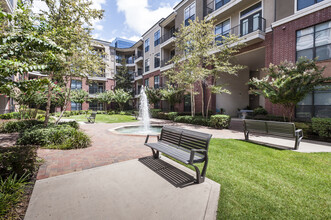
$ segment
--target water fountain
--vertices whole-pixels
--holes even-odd
[[[145,90],[144,86],[142,86],[140,94],[140,98],[139,113],[139,117],[143,123],[143,128],[144,132],[146,132],[150,131],[150,119],[149,108],[149,104],[147,96],[145,92]]]
[[[146,95],[144,87],[142,86],[140,94],[139,116],[139,120],[142,122],[142,126],[125,126],[113,129],[111,129],[111,131],[116,133],[123,134],[138,135],[155,134],[159,134],[161,130],[162,126],[154,125],[150,125],[150,120],[149,105],[147,95]]]

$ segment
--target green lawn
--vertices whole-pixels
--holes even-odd
[[[311,153],[311,154],[277,150],[258,145],[237,140],[212,139],[209,151],[209,164],[207,170],[207,177],[221,184],[221,190],[218,211],[218,219],[331,219],[331,153]]]
[[[122,115],[118,114],[110,115],[101,114],[97,114],[96,117],[96,123],[115,123],[128,122],[132,122],[136,121],[135,118],[135,117],[128,115]],[[87,122],[86,115],[74,115],[76,116],[66,117],[62,117],[65,119],[75,119],[76,121],[80,121]]]

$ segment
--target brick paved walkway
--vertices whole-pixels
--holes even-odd
[[[41,179],[87,169],[133,159],[151,155],[151,150],[144,146],[145,137],[127,136],[113,134],[107,130],[109,129],[125,125],[124,123],[116,124],[108,124],[99,123],[95,124],[81,124],[80,127],[92,138],[92,146],[84,149],[68,150],[61,150],[39,149],[38,152],[38,156],[44,159],[45,163],[40,168],[36,179]],[[125,123],[126,125],[135,123]]]

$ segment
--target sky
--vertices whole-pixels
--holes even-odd
[[[173,11],[173,7],[181,0],[92,0],[94,9],[95,8],[104,10],[104,18],[93,22],[94,27],[93,36],[94,38],[107,41],[111,41],[118,37],[135,41],[138,41],[143,33],[144,33],[159,20],[168,16]],[[34,0],[34,10],[38,12],[38,9],[45,9],[43,2],[39,0]]]

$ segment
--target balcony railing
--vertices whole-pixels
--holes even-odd
[[[135,59],[137,59],[141,57],[143,57],[143,51],[138,51],[137,56],[136,54]]]
[[[161,67],[164,67],[172,63],[171,61],[170,63],[171,58],[166,58],[162,60],[161,61]]]
[[[104,89],[98,88],[90,88],[89,90],[89,94],[94,94],[103,93],[104,91]]]
[[[165,34],[161,37],[161,44],[165,42],[170,39],[170,38],[175,37],[175,33],[176,33],[178,29],[173,28],[173,29],[170,30]]]
[[[143,70],[142,69],[138,69],[137,73],[136,71],[135,73],[135,77],[137,77],[142,76],[143,72]]]
[[[216,1],[214,0],[212,1],[206,5],[205,12],[206,17],[208,15],[225,5],[231,1],[232,0],[220,0]]]
[[[126,58],[125,60],[126,64],[134,64],[135,57],[129,57],[131,58]],[[121,64],[123,61],[123,59],[116,59],[116,63],[117,63]]]

